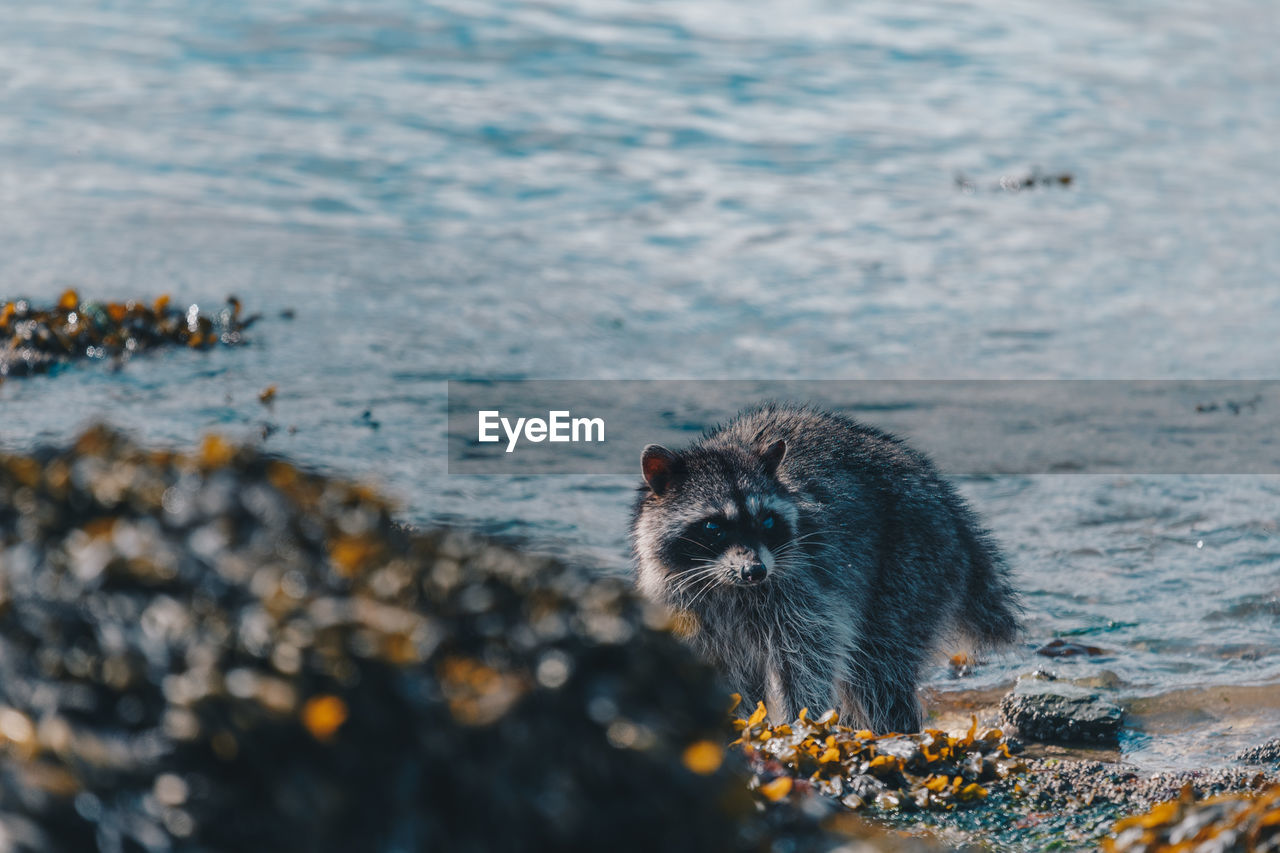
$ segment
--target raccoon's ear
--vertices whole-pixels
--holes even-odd
[[[785,456],[787,448],[785,440],[780,439],[769,444],[762,454],[762,460],[769,476],[774,476]]]
[[[680,468],[680,461],[674,453],[661,445],[651,444],[644,448],[642,455],[642,468],[645,481],[654,494],[661,496],[679,474]]]

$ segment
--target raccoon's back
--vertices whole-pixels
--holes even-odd
[[[781,438],[787,442],[786,454],[778,478],[806,502],[819,537],[840,543],[852,553],[890,552],[928,540],[943,543],[953,565],[926,567],[958,594],[954,609],[956,625],[981,646],[998,646],[1014,640],[1020,632],[1020,607],[1006,561],[994,540],[973,511],[926,456],[894,436],[842,415],[802,405],[771,404],[747,411],[705,439],[708,445],[720,444],[754,448]],[[920,598],[933,598],[920,588]]]
[[[829,488],[844,475],[856,475],[858,479],[936,477],[936,473],[928,459],[895,436],[842,415],[809,406],[781,403],[771,403],[742,413],[731,422],[709,434],[704,441],[708,447],[725,446],[757,448],[770,441],[782,439],[787,443],[786,456],[780,474],[792,486]]]

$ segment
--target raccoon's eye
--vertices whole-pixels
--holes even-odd
[[[705,535],[710,542],[719,543],[725,536],[725,529],[721,522],[714,520],[706,520],[702,525]]]
[[[775,514],[771,513],[765,517],[761,523],[763,529],[770,530],[774,528],[777,518]]]

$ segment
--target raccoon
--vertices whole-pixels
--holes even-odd
[[[916,732],[923,723],[916,689],[929,655],[946,632],[962,634],[982,649],[1014,641],[1020,631],[1020,605],[1000,551],[963,500],[926,457],[893,436],[840,415],[806,406],[772,404],[745,412],[680,452],[650,444],[642,453],[643,484],[634,506],[631,536],[638,588],[648,597],[693,617],[688,639],[750,705],[763,700],[773,721],[791,721],[803,707],[817,713],[834,707],[846,724],[882,732]]]

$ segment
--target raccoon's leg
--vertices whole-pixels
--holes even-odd
[[[863,704],[863,698],[848,677],[839,678],[833,688],[840,723],[857,729],[865,729],[872,728],[871,718]]]
[[[781,672],[775,667],[771,667],[767,675],[765,686],[765,703],[767,707],[770,721],[774,724],[788,723],[794,719],[795,715],[792,698],[785,685]]]
[[[745,713],[749,714],[754,711],[758,702],[764,702],[770,714],[770,718],[773,719],[773,706],[766,675],[762,672],[744,682],[739,683],[734,689],[743,698],[739,708],[745,709]]]
[[[920,661],[914,649],[894,649],[858,654],[851,658],[851,666],[845,684],[837,688],[842,704],[856,705],[862,716],[862,724],[879,734],[891,732],[912,733],[920,731],[923,723],[922,711],[916,691]]]
[[[832,689],[835,664],[830,658],[817,653],[778,655],[772,661],[767,673],[766,686],[766,704],[770,711],[770,717],[776,722],[789,722],[797,716],[802,708],[807,709],[812,717],[819,717],[834,706]]]
[[[895,684],[885,695],[884,703],[878,710],[878,722],[873,728],[878,731],[889,732],[912,733],[920,731],[923,724],[923,714],[914,685]]]
[[[704,658],[720,671],[724,685],[741,696],[741,706],[749,715],[755,708],[757,703],[763,701],[771,710],[767,659],[761,651],[750,646],[724,641],[711,642],[709,637],[703,635],[699,650]]]

